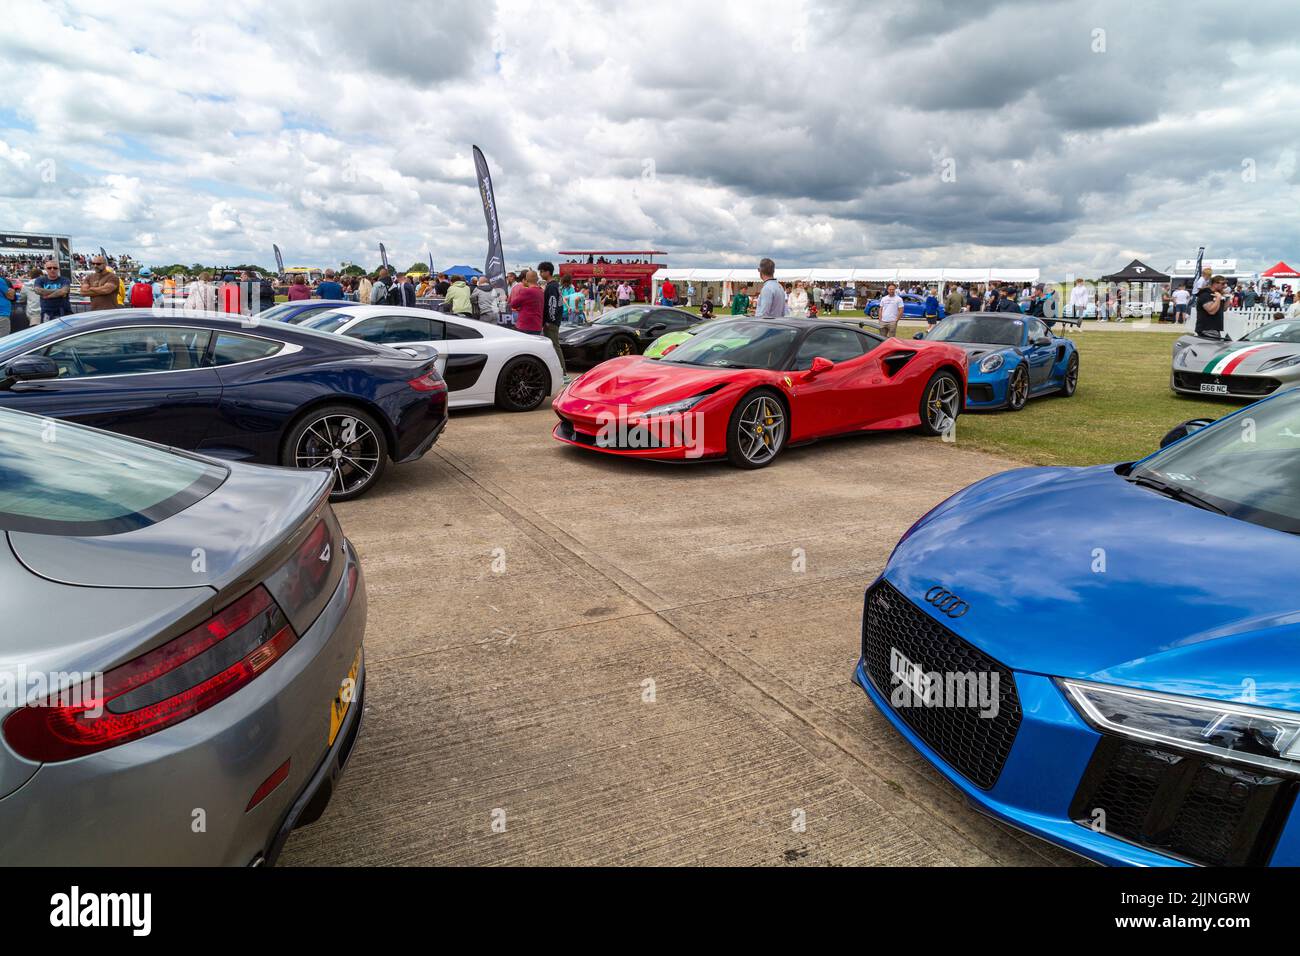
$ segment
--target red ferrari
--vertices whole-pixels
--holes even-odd
[[[967,352],[942,342],[885,338],[842,322],[795,319],[739,319],[706,324],[689,340],[658,359],[629,356],[606,361],[572,381],[552,403],[559,418],[553,437],[569,444],[623,456],[660,459],[725,458],[740,468],[758,468],[770,464],[786,446],[852,432],[916,428],[928,436],[949,432],[963,408],[967,381]]]

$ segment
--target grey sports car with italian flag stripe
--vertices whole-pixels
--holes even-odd
[[[1237,342],[1191,334],[1182,336],[1174,343],[1171,385],[1174,391],[1182,394],[1215,395],[1250,400],[1255,400],[1282,390],[1300,385],[1300,320],[1273,321],[1249,333]]]

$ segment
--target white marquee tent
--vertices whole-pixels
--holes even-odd
[[[942,286],[948,283],[970,284],[996,281],[1034,284],[1039,281],[1039,269],[989,267],[981,268],[944,269],[899,267],[883,269],[847,268],[810,268],[776,269],[775,279],[782,282],[802,281],[816,283],[859,283],[918,282]],[[661,269],[653,276],[653,297],[658,301],[661,282],[708,284],[712,283],[756,285],[761,281],[755,268],[714,269]]]

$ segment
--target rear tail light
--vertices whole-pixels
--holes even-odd
[[[334,543],[331,536],[329,523],[320,519],[288,563],[293,570],[287,591],[278,592],[290,612],[295,614],[317,601],[324,589],[328,586],[334,564]]]
[[[90,681],[13,712],[3,723],[4,737],[13,750],[25,758],[40,762],[62,761],[90,754],[151,735],[208,709],[244,687],[286,653],[299,638],[265,587],[259,585],[203,624],[145,654],[104,674],[101,687]]]
[[[431,371],[407,382],[409,386],[418,391],[431,392],[446,391],[446,385],[435,371]]]
[[[677,348],[679,344],[675,343],[666,347],[661,354],[665,355],[671,352]]]

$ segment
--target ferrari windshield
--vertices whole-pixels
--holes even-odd
[[[1189,503],[1281,531],[1300,534],[1300,391],[1288,391],[1215,425],[1204,428],[1146,460],[1128,476],[1130,480]]]
[[[992,344],[1007,346],[1018,346],[1022,344],[1025,329],[1024,320],[991,315],[966,313],[949,317],[940,322],[925,337],[930,340],[959,343]]]
[[[668,363],[733,368],[757,368],[773,370],[781,367],[799,334],[799,329],[762,320],[728,321],[702,328],[695,336],[680,345],[661,360]]]
[[[1291,320],[1289,321],[1275,321],[1253,331],[1243,337],[1243,341],[1262,342],[1291,343],[1300,343],[1300,320]]]
[[[605,326],[627,326],[637,324],[649,309],[645,306],[627,306],[613,310],[591,324]]]

